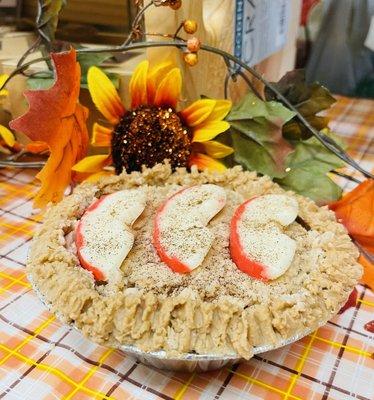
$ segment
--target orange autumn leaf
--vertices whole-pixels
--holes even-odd
[[[57,202],[61,200],[65,189],[71,181],[72,177],[71,167],[86,155],[88,143],[88,135],[86,123],[89,111],[78,102],[80,87],[80,67],[76,60],[76,51],[72,48],[69,52],[53,53],[51,55],[55,71],[55,84],[47,90],[27,90],[24,94],[29,104],[29,109],[25,114],[9,123],[11,127],[26,134],[33,141],[45,142],[51,152],[46,164],[36,177],[41,181],[41,187],[34,200],[34,206],[43,207],[50,202]]]
[[[44,152],[49,151],[49,147],[47,143],[39,141],[34,141],[25,145],[25,151],[26,151],[33,154],[39,154]]]
[[[363,283],[370,287],[373,291],[374,289],[374,264],[367,258],[362,255],[361,255],[359,259],[360,264],[364,267],[364,272],[361,281]]]
[[[338,201],[334,202],[329,205],[329,208],[335,212],[337,218],[344,224],[352,238],[353,238],[368,252],[374,254],[374,180],[370,180],[366,180],[349,193],[345,195]]]

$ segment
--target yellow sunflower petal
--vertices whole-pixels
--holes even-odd
[[[99,172],[106,166],[110,164],[111,160],[110,156],[108,155],[94,155],[92,156],[88,156],[81,160],[76,164],[72,167],[72,170],[76,172],[83,173],[92,173]]]
[[[108,128],[97,123],[94,123],[91,144],[96,147],[109,147],[111,144],[112,132],[114,131],[110,128]]]
[[[203,124],[193,131],[193,142],[205,142],[210,140],[214,138],[219,134],[229,129],[230,125],[228,122],[224,121],[212,121]]]
[[[185,122],[188,126],[193,127],[198,125],[205,121],[209,116],[215,107],[216,101],[212,99],[202,99],[196,101],[189,106],[185,109],[180,112],[180,114]]]
[[[93,101],[98,110],[105,116],[110,123],[115,124],[118,122],[125,112],[125,109],[117,92],[115,87],[105,73],[93,65],[88,71],[87,77],[88,87],[90,93]]]
[[[0,136],[4,141],[7,146],[12,147],[14,146],[15,142],[15,138],[13,134],[9,129],[2,125],[0,125]]]
[[[147,94],[147,77],[149,66],[149,62],[146,60],[138,64],[131,78],[129,86],[130,93],[131,99],[131,104],[132,108],[136,108],[141,105],[145,105],[148,103]]]
[[[180,97],[182,86],[182,79],[181,72],[179,68],[174,68],[170,71],[169,71],[158,86],[156,92],[154,103],[157,106],[169,106],[175,108]]]
[[[147,79],[147,90],[148,104],[153,104],[156,93],[157,87],[161,81],[164,76],[169,72],[173,65],[171,61],[166,61],[161,63],[160,63],[155,66],[149,71]]]
[[[189,160],[189,166],[191,167],[195,164],[199,170],[217,171],[221,172],[227,169],[226,168],[225,165],[218,161],[204,154],[200,153],[196,153],[192,154]]]
[[[9,75],[5,74],[1,74],[0,77],[0,87],[4,84],[7,79],[8,79]],[[6,96],[8,95],[8,91],[9,90],[3,89],[1,90],[0,91],[0,96]]]
[[[209,116],[208,117],[206,121],[221,121],[229,112],[232,106],[232,102],[229,100],[216,100],[216,103],[213,110]]]
[[[198,145],[198,149],[204,150],[206,154],[210,156],[217,159],[226,157],[234,152],[234,150],[232,147],[228,146],[216,141],[206,141],[208,142],[196,143],[194,145]]]

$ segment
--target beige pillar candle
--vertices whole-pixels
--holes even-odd
[[[180,22],[186,19],[196,20],[198,24],[198,30],[195,35],[204,43],[234,53],[236,14],[236,8],[240,2],[235,0],[183,0],[181,9],[175,11],[167,7],[152,8],[146,15],[145,21],[146,31],[152,33],[173,33],[177,28]],[[158,48],[148,50],[148,56],[151,62],[158,62],[170,58],[183,68],[185,80],[185,93],[186,100],[194,99],[202,94],[219,98],[223,97],[224,80],[226,73],[226,65],[219,56],[200,51],[198,64],[192,68],[184,64],[180,51],[172,48]],[[281,0],[289,6],[290,14],[288,19],[286,43],[283,48],[260,62],[256,67],[268,80],[277,80],[286,72],[293,69],[296,49],[296,37],[299,24],[299,18],[301,6],[301,0]],[[241,96],[247,89],[246,84],[239,78],[238,83],[230,86],[230,94],[234,99]],[[260,18],[259,11],[263,11],[264,5],[259,3],[259,0],[251,0],[256,6],[253,11],[253,16]],[[151,35],[147,40],[160,40]],[[269,0],[261,0],[266,2],[270,4]]]

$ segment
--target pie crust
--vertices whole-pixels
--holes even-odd
[[[341,224],[336,222],[335,214],[324,207],[319,207],[310,199],[285,191],[267,177],[259,177],[253,172],[245,172],[238,166],[221,173],[198,172],[195,168],[190,173],[182,168],[173,173],[169,165],[159,165],[151,169],[105,178],[96,183],[83,183],[61,202],[47,211],[44,222],[34,236],[26,268],[35,286],[60,319],[75,326],[88,338],[100,344],[116,347],[126,344],[134,345],[144,351],[164,350],[174,356],[190,352],[223,355],[236,354],[247,359],[252,356],[254,346],[275,344],[309,329],[317,328],[338,312],[362,274],[362,268],[357,262],[358,252]],[[284,193],[297,199],[299,206],[299,216],[306,224],[292,223],[287,229],[287,234],[297,241],[297,250],[293,261],[286,273],[277,279],[266,283],[252,278],[239,270],[230,258],[229,247],[229,224],[235,208],[244,201],[254,196],[271,193]],[[209,224],[215,235],[215,240],[208,255],[200,267],[188,274],[175,273],[160,261],[152,244],[152,227],[156,210],[167,197],[184,187],[210,182],[222,186],[227,192],[227,205]],[[96,284],[91,273],[80,267],[74,243],[74,230],[81,215],[96,197],[116,191],[140,186],[146,188],[149,198],[146,209],[134,226],[136,234],[135,245],[121,267],[120,279],[113,277],[106,285]]]

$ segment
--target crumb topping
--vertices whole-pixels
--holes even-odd
[[[310,200],[282,189],[267,177],[258,177],[254,172],[243,172],[238,166],[219,174],[178,169],[173,174],[169,165],[157,165],[153,168],[103,179],[95,185],[86,183],[77,187],[72,194],[48,211],[43,224],[33,239],[27,270],[35,285],[63,320],[74,324],[85,335],[96,342],[112,346],[132,344],[146,351],[163,349],[174,355],[194,351],[198,353],[230,354],[235,353],[247,358],[251,358],[253,346],[276,343],[308,328],[312,329],[324,323],[338,311],[362,273],[362,268],[357,262],[358,252],[341,224],[336,221],[334,213],[325,208],[319,208]],[[281,277],[267,283],[253,279],[239,270],[231,260],[229,253],[229,222],[236,208],[244,201],[258,195],[284,193],[296,200],[299,207],[299,216],[312,228],[308,231],[296,221],[284,228],[284,233],[296,242],[296,251],[291,265]],[[120,190],[147,186],[147,207],[134,225],[135,237],[134,246],[121,267],[121,279],[111,281],[106,285],[96,286],[91,273],[80,267],[71,238],[78,220],[94,198]],[[212,245],[201,266],[188,274],[175,273],[159,260],[152,243],[152,231],[155,212],[165,199],[183,188],[207,183],[217,185],[225,190],[227,201],[223,210],[210,221],[209,228],[213,236]]]

